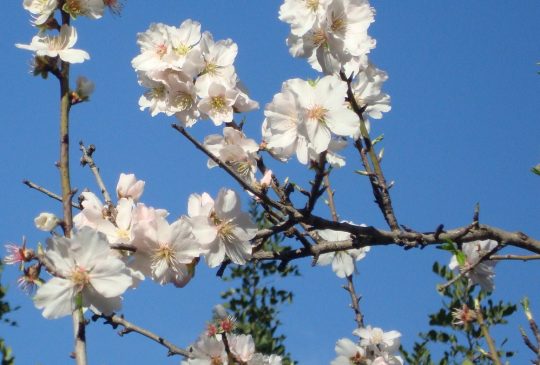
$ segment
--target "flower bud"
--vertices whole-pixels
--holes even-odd
[[[51,231],[58,225],[60,221],[55,215],[51,213],[44,212],[39,214],[34,220],[34,222],[37,228],[43,231]]]
[[[137,180],[134,174],[127,174],[121,173],[116,189],[117,193],[119,199],[124,198],[131,198],[135,201],[138,201],[143,192],[144,188],[145,182],[141,180]]]

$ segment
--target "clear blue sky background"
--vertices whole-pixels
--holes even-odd
[[[371,60],[390,74],[385,89],[392,97],[392,111],[373,125],[374,134],[385,133],[384,169],[389,179],[397,181],[392,194],[399,221],[418,230],[432,230],[442,222],[449,228],[470,223],[475,202],[481,202],[481,221],[540,238],[540,178],[529,173],[530,167],[540,162],[539,119],[540,78],[536,62],[540,60],[540,4],[536,1],[371,1],[378,12],[371,33],[378,43]],[[204,157],[168,126],[174,120],[138,111],[137,100],[142,92],[129,62],[138,52],[135,36],[155,21],[177,26],[188,17],[197,20],[218,39],[231,38],[240,45],[236,72],[263,107],[289,77],[316,78],[306,61],[291,59],[285,44],[288,26],[277,19],[279,1],[168,0],[152,1],[130,0],[120,18],[108,15],[100,21],[79,20],[75,23],[79,32],[78,48],[86,49],[93,59],[72,69],[74,78],[81,73],[97,83],[92,102],[74,107],[72,114],[73,187],[97,190],[89,171],[78,166],[77,140],[97,145],[96,157],[106,183],[113,191],[120,172],[132,172],[147,182],[143,202],[168,209],[174,217],[185,213],[187,200],[190,193],[207,191],[215,195],[221,186],[235,187],[233,181],[217,169],[207,170]],[[0,242],[19,242],[23,234],[33,243],[47,238],[33,227],[33,218],[43,210],[61,214],[60,205],[20,184],[24,177],[59,192],[59,179],[54,163],[58,157],[58,84],[54,78],[46,81],[28,75],[31,53],[14,48],[14,43],[29,43],[35,32],[19,0],[4,1],[4,17],[0,25],[2,62],[0,100],[2,111],[0,194]],[[427,314],[439,308],[440,298],[434,289],[439,280],[430,272],[433,261],[447,262],[450,258],[434,248],[406,251],[395,247],[374,249],[359,265],[358,285],[367,324],[401,332],[407,348],[414,342],[416,333],[427,328]],[[342,284],[328,267],[311,268],[307,260],[300,263],[303,277],[271,282],[295,291],[295,303],[283,309],[282,318],[288,349],[302,365],[327,365],[334,357],[334,344],[339,338],[350,337],[355,325]],[[163,288],[148,282],[125,295],[125,317],[153,331],[184,347],[197,337],[227,284],[214,277],[215,271],[200,265],[195,279],[185,289]],[[17,271],[7,267],[2,280],[10,286],[8,298],[12,305],[22,307],[10,316],[20,324],[14,329],[0,324],[0,333],[14,349],[18,364],[70,364],[71,319],[46,321],[16,286]],[[134,334],[121,338],[100,323],[92,323],[87,334],[91,364],[177,364],[180,358],[167,358],[163,348]],[[361,166],[353,152],[348,153],[347,167],[335,173],[334,185],[341,218],[385,228],[385,224],[373,201],[367,179],[351,172]],[[528,294],[540,319],[539,263],[503,262],[497,266],[495,297],[516,302]],[[520,340],[517,326],[526,324],[519,312],[507,327],[495,332],[498,343],[509,337],[508,347],[519,351],[513,363],[522,365],[531,357]],[[288,166],[273,162],[272,166],[280,178],[289,177],[306,187],[310,175],[294,160]],[[259,140],[262,111],[248,115],[247,132]],[[191,131],[199,138],[219,131],[203,121]],[[322,205],[318,213],[329,215]]]

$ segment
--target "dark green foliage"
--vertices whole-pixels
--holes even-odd
[[[279,328],[282,323],[278,318],[279,308],[282,304],[291,303],[293,299],[293,292],[276,288],[273,284],[277,278],[293,275],[299,275],[298,268],[294,265],[288,265],[280,271],[276,262],[269,261],[267,262],[251,262],[242,266],[231,265],[230,275],[224,276],[224,280],[233,281],[238,285],[221,294],[222,298],[227,301],[224,305],[236,319],[236,328],[239,333],[251,334],[254,340],[257,351],[266,354],[276,354],[282,356],[284,365],[295,364],[284,346],[285,335],[279,333]],[[250,211],[251,215],[260,228],[266,228],[270,225],[264,214],[257,209],[256,205],[252,205]],[[285,239],[280,235],[276,235],[263,244],[263,250],[278,250],[283,249],[278,245]]]
[[[506,318],[517,310],[516,305],[500,301],[496,303],[490,298],[491,294],[469,285],[467,277],[463,277],[440,292],[444,298],[442,308],[437,312],[429,315],[429,324],[432,328],[427,332],[419,334],[421,341],[416,342],[411,353],[401,349],[406,364],[414,365],[474,365],[493,364],[492,360],[483,354],[479,349],[487,349],[480,327],[476,321],[472,321],[464,325],[456,323],[453,312],[466,306],[472,311],[476,297],[482,303],[481,308],[485,323],[488,328],[492,326],[507,323]],[[446,281],[453,280],[455,273],[446,266],[436,262],[433,266],[433,272]],[[501,347],[507,340],[498,343],[498,353],[502,360],[513,356],[513,352],[503,351]],[[439,360],[433,360],[434,354],[441,354]],[[444,250],[449,250],[449,246],[445,244]]]
[[[4,325],[15,325],[15,322],[8,319],[4,318],[6,314],[12,311],[9,304],[4,299],[6,292],[6,288],[0,284],[0,318]],[[14,365],[14,358],[9,347],[5,344],[5,340],[2,338],[0,338],[0,347],[1,365]],[[2,264],[0,260],[0,278],[1,280]]]

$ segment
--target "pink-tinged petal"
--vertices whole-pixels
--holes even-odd
[[[35,306],[39,309],[44,309],[42,315],[48,319],[54,319],[71,314],[74,308],[73,298],[75,293],[74,291],[73,284],[68,280],[57,278],[53,278],[40,287],[33,299]]]

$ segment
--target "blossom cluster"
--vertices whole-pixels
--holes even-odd
[[[314,81],[292,79],[284,82],[281,90],[265,108],[265,118],[262,128],[263,137],[269,152],[275,157],[281,160],[287,160],[294,154],[302,164],[307,164],[311,161],[317,161],[320,153],[325,152],[327,161],[334,166],[344,166],[345,160],[337,152],[345,147],[347,136],[357,140],[361,134],[361,122],[369,129],[369,118],[381,119],[382,113],[390,111],[390,97],[382,91],[382,83],[387,80],[387,74],[373,65],[366,56],[376,43],[367,33],[368,27],[374,20],[374,12],[367,0],[322,0],[316,1],[286,0],[280,9],[280,19],[291,25],[291,33],[287,40],[292,56],[307,58],[312,67],[327,75]]]
[[[247,213],[242,212],[239,195],[231,189],[221,189],[215,201],[207,193],[190,195],[188,205],[188,215],[179,218],[170,224],[167,220],[168,214],[167,210],[150,207],[139,201],[146,184],[131,174],[121,174],[116,188],[117,204],[103,203],[93,192],[82,192],[81,210],[73,219],[75,230],[71,239],[54,234],[55,228],[63,222],[51,213],[42,213],[35,220],[36,226],[41,230],[54,232],[52,238],[48,239],[44,257],[50,264],[47,268],[54,276],[42,286],[38,270],[32,278],[25,272],[25,282],[31,281],[40,285],[34,299],[36,306],[44,309],[43,315],[50,319],[70,314],[78,301],[85,308],[108,314],[120,308],[120,295],[147,276],[161,285],[170,283],[178,287],[183,287],[193,278],[195,267],[203,256],[210,267],[217,267],[227,258],[238,264],[243,264],[252,257],[251,241],[258,230]],[[10,253],[5,262],[12,264],[29,262],[37,257],[33,251],[11,245],[8,249]]]
[[[364,328],[359,328],[353,331],[354,335],[359,337],[360,341],[356,343],[347,338],[343,338],[337,341],[335,348],[337,356],[331,363],[331,365],[348,365],[352,364],[363,365],[403,365],[403,360],[400,356],[395,354],[399,351],[401,334],[395,330],[386,332],[379,328],[368,326]]]
[[[208,326],[206,331],[200,335],[196,342],[190,347],[191,355],[189,359],[182,361],[182,365],[234,365],[238,364],[247,365],[282,365],[282,358],[276,354],[266,355],[256,352],[255,344],[251,335],[247,334],[237,334],[234,332],[235,328],[235,322],[234,318],[228,315],[223,307],[219,305],[214,308],[215,316],[214,320]]]
[[[153,116],[163,112],[169,116],[175,115],[180,122],[191,127],[200,119],[211,119],[216,126],[233,121],[233,112],[246,112],[258,108],[258,103],[250,99],[241,84],[235,71],[234,62],[239,48],[231,39],[214,41],[212,34],[207,31],[201,33],[201,24],[188,18],[178,28],[160,23],[152,24],[148,30],[139,34],[137,42],[142,52],[132,60],[132,67],[137,71],[140,84],[148,90],[139,100],[141,110],[148,108]]]

